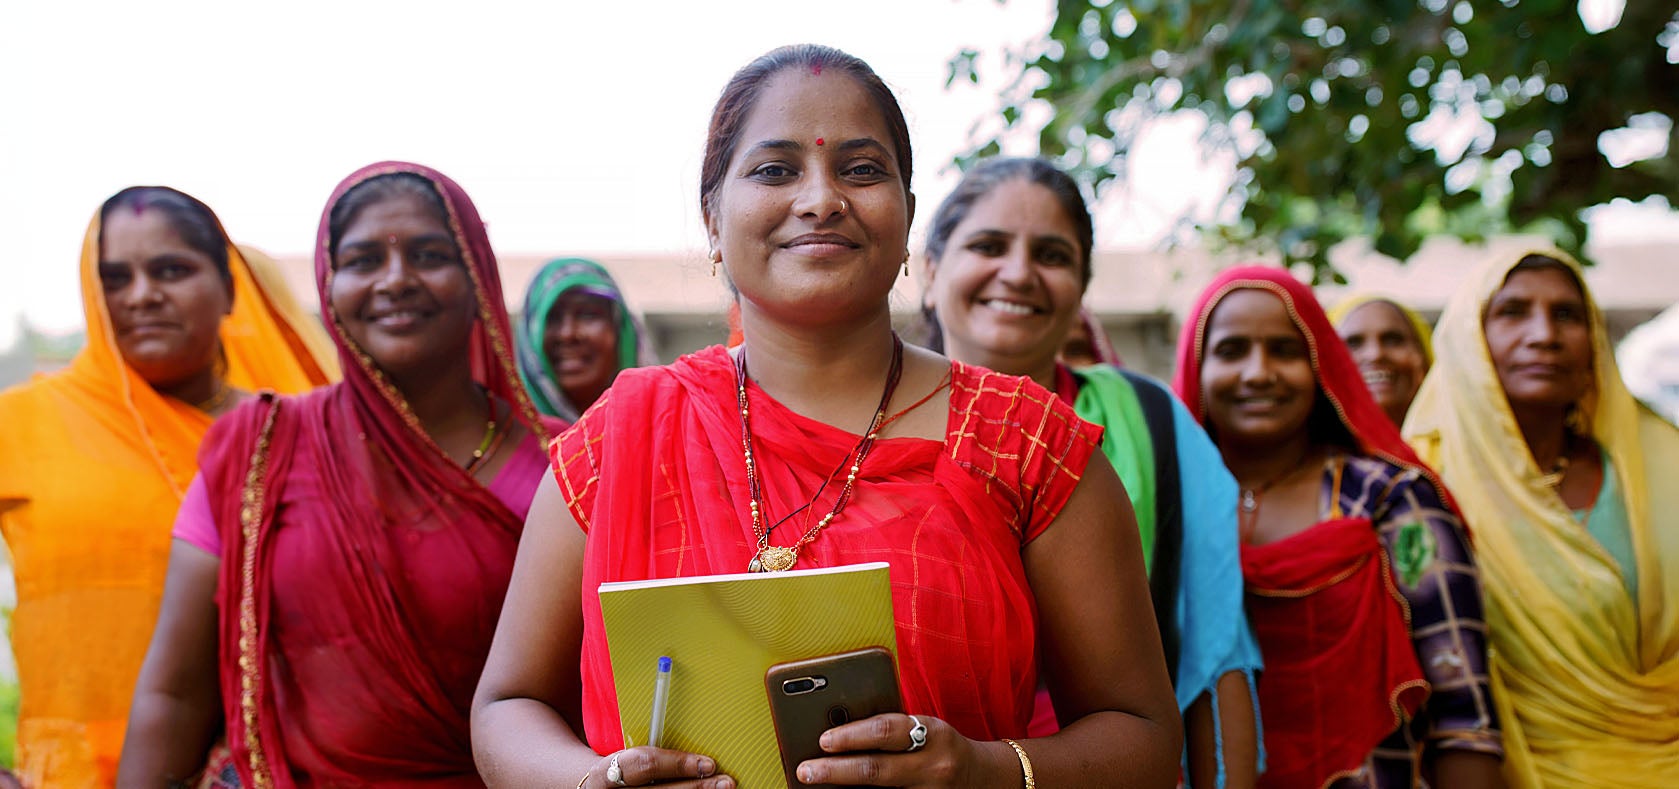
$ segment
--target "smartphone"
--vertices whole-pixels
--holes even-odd
[[[820,735],[828,729],[883,713],[903,711],[894,657],[883,647],[871,647],[855,651],[774,665],[766,673],[766,688],[788,787],[802,787],[796,776],[797,767],[804,761],[826,755],[819,745]]]

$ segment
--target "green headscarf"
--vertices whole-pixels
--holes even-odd
[[[537,273],[527,291],[521,317],[516,330],[516,351],[519,373],[537,409],[544,414],[575,422],[581,410],[568,399],[559,384],[551,362],[543,351],[545,332],[550,311],[561,296],[576,289],[613,301],[618,341],[618,370],[658,363],[638,323],[630,311],[618,286],[606,269],[594,261],[578,258],[562,258],[549,261]]]

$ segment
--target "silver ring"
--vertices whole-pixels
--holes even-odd
[[[905,752],[915,752],[926,746],[928,730],[926,726],[920,722],[916,716],[910,715],[908,717],[912,723],[912,727],[909,731],[910,745]]]
[[[609,782],[615,787],[625,787],[629,785],[624,779],[622,770],[619,764],[619,757],[621,751],[612,754],[609,758],[609,763],[606,771],[605,778]]]

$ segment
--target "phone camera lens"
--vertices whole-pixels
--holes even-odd
[[[786,681],[783,686],[785,692],[790,695],[796,695],[812,692],[815,688],[815,682],[809,678],[802,678]]]

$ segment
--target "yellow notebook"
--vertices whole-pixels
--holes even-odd
[[[888,564],[874,563],[778,573],[725,575],[600,584],[599,593],[626,746],[647,744],[658,657],[670,656],[672,667],[662,746],[709,755],[744,789],[767,789],[786,785],[765,688],[765,673],[775,664],[875,646],[884,647],[897,656]]]

